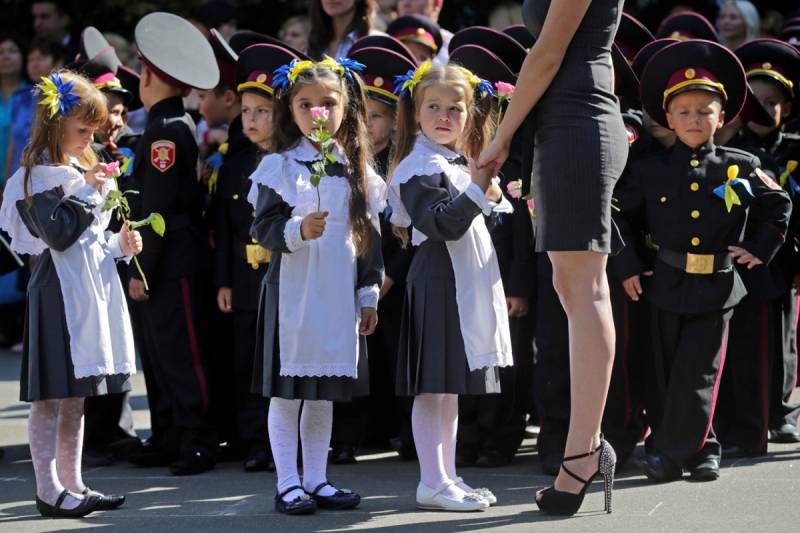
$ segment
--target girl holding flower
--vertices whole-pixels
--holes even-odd
[[[275,71],[272,85],[275,89],[270,155],[265,156],[252,176],[253,186],[247,199],[257,208],[252,230],[254,238],[273,254],[261,288],[255,378],[261,393],[271,398],[268,417],[269,436],[278,477],[275,509],[287,514],[307,514],[319,508],[347,509],[359,505],[360,495],[333,487],[327,480],[326,467],[332,424],[332,401],[348,401],[356,394],[363,394],[363,378],[367,378],[364,335],[372,334],[377,324],[377,304],[383,276],[378,216],[384,205],[385,183],[368,164],[364,93],[355,62],[327,58],[319,62],[295,60]],[[302,441],[303,479],[301,484],[297,467],[298,437]]]
[[[52,74],[38,86],[40,100],[30,143],[22,155],[22,167],[9,179],[0,208],[0,227],[10,235],[13,251],[39,256],[28,286],[21,382],[21,400],[30,402],[29,441],[36,480],[38,511],[44,516],[78,517],[99,509],[113,509],[124,503],[124,496],[106,496],[85,486],[81,474],[84,397],[130,391],[129,375],[135,372],[133,337],[124,292],[116,270],[115,259],[132,257],[143,249],[140,235],[125,225],[117,235],[104,232],[113,213],[102,208],[112,187],[91,149],[92,134],[107,120],[106,98],[87,79],[66,70]]]

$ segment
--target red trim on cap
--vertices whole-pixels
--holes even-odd
[[[143,64],[157,77],[166,83],[174,87],[181,89],[191,89],[192,87],[170,76],[159,69],[148,60],[147,58],[140,54],[139,57]]]
[[[438,52],[438,46],[436,45],[436,41],[433,35],[422,27],[414,28],[410,27],[408,28],[404,28],[392,36],[401,41],[417,39],[422,41],[425,45],[430,47],[434,52]],[[422,29],[422,32],[418,31]]]

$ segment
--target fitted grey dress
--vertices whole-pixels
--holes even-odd
[[[536,251],[591,251],[608,253],[621,247],[621,240],[611,218],[611,197],[616,182],[620,176],[627,160],[628,142],[617,99],[613,92],[613,74],[611,48],[622,12],[623,0],[593,0],[566,52],[559,71],[534,109],[535,130],[532,192],[536,211]],[[523,7],[523,16],[530,33],[539,37],[551,0],[525,0]]]

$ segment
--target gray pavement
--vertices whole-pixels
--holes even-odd
[[[141,469],[124,464],[83,470],[86,482],[101,491],[127,493],[129,501],[119,511],[99,512],[80,520],[41,519],[33,504],[35,489],[26,438],[27,405],[18,401],[19,355],[0,351],[0,446],[5,447],[6,457],[0,461],[0,532],[20,533],[101,529],[129,532],[174,532],[248,531],[309,532],[368,531],[436,533],[485,531],[642,532],[800,532],[800,445],[770,445],[770,456],[756,460],[725,461],[719,482],[700,484],[683,481],[662,485],[649,484],[633,463],[618,477],[614,494],[614,512],[610,516],[602,512],[602,483],[595,483],[578,517],[566,520],[554,519],[540,514],[532,503],[534,490],[552,481],[539,470],[534,441],[529,439],[512,465],[496,469],[463,469],[460,473],[473,485],[490,487],[498,497],[499,505],[481,513],[461,514],[416,511],[413,497],[417,479],[416,462],[402,462],[393,454],[375,453],[362,456],[356,465],[329,467],[329,478],[339,486],[355,489],[365,498],[358,510],[343,512],[323,512],[307,517],[289,517],[273,513],[274,473],[245,474],[236,463],[224,463],[208,474],[192,477],[173,477],[164,469]],[[149,423],[142,376],[137,374],[133,402],[137,427],[146,436]]]

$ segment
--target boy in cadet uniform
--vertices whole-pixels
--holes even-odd
[[[413,247],[403,248],[399,240],[393,236],[388,210],[380,215],[382,239],[382,251],[386,272],[385,280],[380,294],[379,321],[375,334],[367,338],[369,356],[370,396],[334,404],[334,418],[331,461],[336,464],[353,463],[358,448],[365,436],[376,444],[390,442],[402,458],[415,458],[410,424],[411,404],[408,398],[394,396],[394,387],[401,318],[406,275],[413,255]],[[386,48],[365,46],[360,41],[348,52],[348,57],[366,66],[360,74],[365,88],[368,132],[374,154],[375,171],[386,180],[394,130],[395,111],[398,98],[394,93],[396,77],[416,68],[414,61],[399,42],[392,43],[402,54]],[[378,42],[388,43],[393,38],[381,35]]]
[[[271,131],[273,90],[271,86],[273,71],[297,57],[284,48],[269,44],[256,44],[241,50],[236,65],[234,86],[241,100],[241,115],[231,121],[224,161],[219,169],[215,213],[215,260],[214,285],[217,289],[217,304],[220,311],[233,316],[233,364],[227,359],[225,363],[228,367],[224,388],[232,407],[225,414],[230,418],[234,447],[244,455],[243,469],[247,472],[274,470],[267,432],[268,399],[251,391],[255,350],[260,285],[269,265],[270,253],[251,239],[250,230],[255,212],[246,200],[252,184],[249,178],[268,148]]]
[[[671,148],[642,158],[630,165],[615,193],[619,211],[613,215],[626,242],[635,242],[637,231],[647,230],[657,251],[653,264],[645,264],[635,247],[626,246],[614,260],[627,294],[635,301],[644,293],[651,304],[654,372],[648,376],[648,420],[652,429],[642,463],[645,475],[653,481],[667,481],[680,478],[685,468],[694,480],[707,481],[718,479],[721,448],[711,425],[727,346],[728,324],[733,308],[747,293],[733,262],[751,268],[770,262],[786,238],[791,204],[787,193],[762,170],[757,159],[743,151],[715,146],[713,136],[726,119],[733,120],[741,109],[747,89],[743,68],[731,51],[709,41],[688,41],[671,44],[655,54],[643,71],[640,91],[644,108],[653,119],[675,131],[678,139]]]
[[[790,403],[796,377],[796,292],[792,291],[793,280],[798,273],[798,255],[793,239],[789,239],[769,266],[762,266],[741,274],[750,294],[737,308],[732,320],[731,341],[737,343],[729,351],[729,363],[723,375],[718,418],[725,457],[757,456],[766,454],[769,432],[774,442],[799,442],[797,422],[800,405]],[[772,125],[763,125],[753,122],[744,123],[729,145],[753,153],[759,157],[766,171],[797,200],[800,189],[795,178],[800,152],[797,135],[784,133],[782,129],[800,110],[796,105],[796,84],[800,79],[800,52],[789,44],[773,39],[756,39],[743,44],[734,51],[744,66],[755,100],[754,105],[760,105],[772,121]],[[790,228],[790,236],[796,237],[796,210]]]
[[[399,40],[412,51],[419,65],[426,61],[430,61],[434,59],[443,45],[443,39],[439,25],[426,16],[418,15],[407,15],[398,18],[390,23],[386,30],[389,35]]]
[[[508,309],[514,365],[500,369],[501,393],[481,396],[460,395],[457,463],[464,466],[497,467],[510,463],[522,442],[526,425],[525,416],[528,407],[532,377],[533,355],[532,350],[534,317],[530,310],[533,270],[533,228],[528,207],[522,198],[523,154],[532,144],[527,136],[530,132],[528,122],[514,137],[510,154],[500,173],[501,187],[514,205],[514,213],[500,216],[490,234],[496,251]],[[517,82],[514,72],[518,70],[525,55],[523,47],[506,34],[487,28],[472,28],[456,33],[450,42],[450,64],[463,66],[479,77],[491,82],[497,92],[500,83],[512,86]]]
[[[145,465],[168,465],[175,476],[201,473],[214,467],[217,437],[208,420],[209,401],[202,305],[202,280],[209,261],[206,238],[202,228],[203,188],[197,177],[197,148],[194,123],[184,109],[182,99],[192,88],[213,89],[219,81],[219,71],[209,42],[187,21],[172,14],[157,12],[143,17],[135,28],[135,40],[142,63],[140,97],[148,112],[147,126],[139,142],[135,156],[134,174],[140,195],[134,218],[139,219],[157,211],[165,218],[166,230],[162,238],[149,227],[141,231],[148,251],[138,257],[142,272],[131,268],[128,292],[133,300],[141,303],[147,349],[151,356],[160,398],[169,409],[170,416],[161,438],[130,458],[135,463]]]

